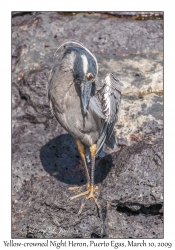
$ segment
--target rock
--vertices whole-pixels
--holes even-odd
[[[58,238],[73,237],[94,238],[98,237],[117,238],[137,237],[142,238],[159,238],[163,237],[162,215],[163,211],[163,187],[162,166],[163,148],[162,144],[163,132],[163,20],[159,19],[154,20],[154,15],[150,18],[149,13],[140,13],[148,16],[147,20],[141,22],[132,18],[140,14],[133,12],[132,17],[123,12],[124,18],[119,17],[109,18],[118,13],[77,13],[37,12],[12,12],[12,19],[12,200],[13,204],[12,213],[12,232],[13,238]],[[115,126],[115,132],[121,146],[116,153],[105,148],[107,155],[102,159],[97,160],[96,175],[96,182],[100,185],[97,195],[102,207],[102,212],[99,214],[93,202],[89,199],[79,219],[77,213],[82,199],[75,201],[68,200],[74,194],[66,190],[71,186],[85,184],[85,177],[79,155],[74,140],[57,122],[50,112],[47,96],[47,81],[50,70],[59,59],[60,53],[54,54],[59,45],[66,40],[75,38],[81,42],[96,55],[99,65],[99,77],[104,77],[107,72],[114,72],[122,84],[122,104],[118,122]]]
[[[112,207],[110,208],[109,206],[108,215],[108,237],[111,238],[163,238],[163,217],[162,215],[159,211],[155,214],[146,214],[141,210],[137,213],[130,212],[125,209],[123,211],[120,207],[117,210]]]
[[[46,170],[49,174],[45,176],[34,177],[23,183],[21,188],[18,192],[18,202],[14,205],[14,212],[16,219],[13,225],[19,230],[13,233],[14,237],[22,238],[26,237],[33,238],[90,238],[94,237],[117,238],[163,238],[163,217],[161,209],[163,202],[163,139],[158,139],[152,144],[148,144],[142,141],[125,148],[116,153],[106,156],[99,161],[97,166],[95,175],[96,177],[95,182],[99,185],[99,189],[96,194],[103,210],[99,215],[97,209],[93,200],[88,200],[82,214],[78,217],[77,213],[84,198],[70,201],[69,198],[74,194],[67,189],[76,184],[80,185],[84,184],[84,175],[81,168],[76,165],[76,160],[75,155],[79,153],[68,150],[74,146],[70,145],[67,140],[63,140],[63,134],[42,148],[43,155],[41,159],[44,165],[47,158],[50,162],[45,165],[51,168]],[[57,172],[52,172],[53,162],[57,162]],[[61,151],[55,146],[60,144],[62,143]],[[67,148],[65,155],[63,148]],[[57,161],[58,157],[56,150],[59,154],[59,160]]]

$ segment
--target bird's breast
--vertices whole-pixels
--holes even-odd
[[[100,128],[99,123],[95,118],[93,113],[89,111],[89,113],[85,116],[83,115],[80,95],[80,91],[77,86],[73,81],[68,84],[65,83],[61,85],[57,80],[57,84],[53,85],[50,92],[50,98],[54,113],[54,114],[59,122],[67,131],[69,133],[76,139],[81,140],[84,145],[89,146],[95,143],[98,139],[101,128]]]

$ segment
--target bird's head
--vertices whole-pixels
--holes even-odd
[[[65,55],[69,56],[71,61],[72,61],[72,70],[74,78],[74,81],[77,86],[80,90],[80,92],[82,107],[83,114],[86,115],[87,113],[89,103],[91,95],[92,95],[92,87],[94,82],[95,84],[95,79],[97,75],[98,68],[97,61],[94,55],[89,51],[84,48],[78,47],[68,47],[66,51],[65,50]]]

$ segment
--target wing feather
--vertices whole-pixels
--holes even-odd
[[[99,117],[102,119],[105,119],[105,117],[102,111],[101,106],[98,100],[95,96],[94,96],[90,98],[89,108]]]
[[[101,90],[100,89],[102,111],[105,117],[105,120],[103,125],[101,131],[97,144],[97,154],[102,148],[104,143],[110,141],[111,136],[113,136],[114,125],[118,118],[118,113],[120,108],[121,102],[121,84],[120,82],[115,75],[111,73],[112,74],[107,74],[106,78],[105,78],[103,86]],[[113,137],[111,141],[115,141]]]

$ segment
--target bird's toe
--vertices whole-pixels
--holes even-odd
[[[99,210],[101,209],[100,205],[97,200],[97,199],[94,194],[95,190],[99,189],[98,188],[98,186],[91,186],[87,184],[86,185],[88,190],[79,194],[76,195],[70,198],[70,200],[73,200],[83,196],[87,196],[86,197],[85,201],[81,204],[78,214],[79,215],[80,215],[84,207],[87,200],[91,198],[93,198],[93,199],[97,206]],[[71,190],[77,190],[78,188],[76,187],[74,187],[69,190],[73,191]]]
[[[80,191],[78,190],[82,191],[80,190],[84,189],[85,186],[87,190],[89,190],[90,184],[89,183],[85,183],[87,184],[80,186],[76,186],[70,187],[69,186],[68,191]]]

